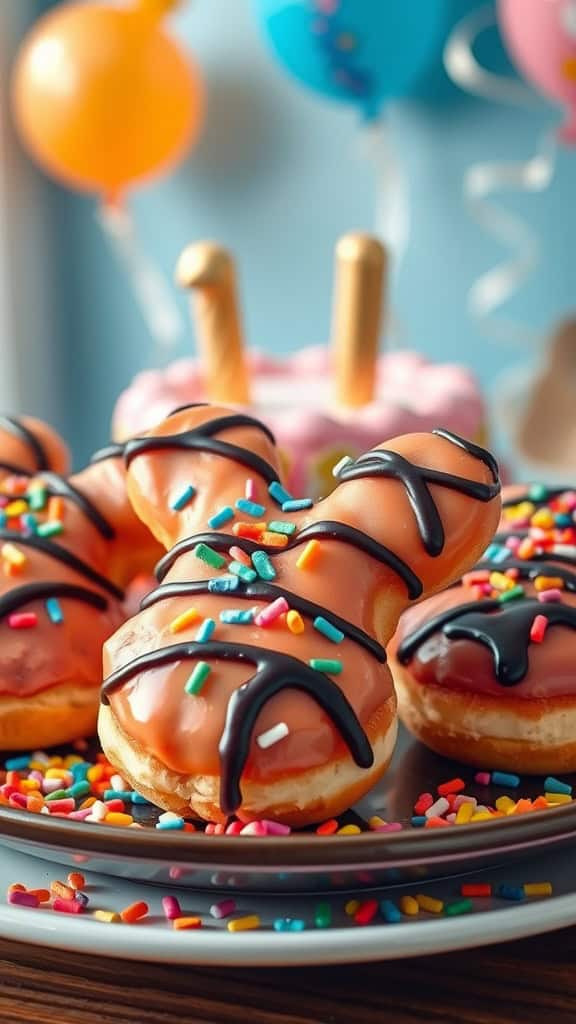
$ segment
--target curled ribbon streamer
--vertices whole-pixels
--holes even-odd
[[[409,240],[411,224],[409,185],[392,140],[390,128],[383,120],[376,122],[369,122],[361,137],[362,152],[372,162],[376,175],[375,235],[384,243],[390,256],[391,270],[391,291],[395,287]],[[398,343],[401,328],[392,312],[388,326],[389,330]]]
[[[97,217],[101,227],[124,267],[130,281],[135,298],[157,350],[156,354],[177,344],[184,332],[181,314],[174,298],[171,286],[158,266],[147,256],[137,235],[132,217],[125,209],[106,204],[98,210]]]
[[[536,344],[540,336],[523,325],[491,314],[515,294],[534,272],[539,262],[540,247],[538,236],[523,220],[488,198],[496,192],[509,189],[533,192],[541,191],[548,187],[554,175],[556,159],[556,145],[553,133],[546,130],[535,154],[525,161],[483,162],[472,165],[465,174],[463,186],[464,195],[469,211],[481,228],[514,253],[513,257],[499,264],[476,280],[469,293],[469,309],[493,339],[507,342]],[[457,25],[448,39],[444,53],[446,72],[459,87],[476,96],[533,110],[541,109],[535,95],[519,81],[486,71],[474,57],[473,46],[480,33],[496,24],[493,8],[489,5],[471,13]]]

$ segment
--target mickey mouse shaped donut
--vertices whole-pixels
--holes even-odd
[[[121,586],[130,579],[138,567],[153,563],[156,547],[152,537],[135,516],[126,497],[122,448],[108,450],[103,460],[71,478],[63,476],[69,462],[66,447],[56,433],[36,419],[0,416],[0,749],[32,749],[65,742],[93,733],[96,722],[101,681],[101,648],[106,637],[125,619]]]
[[[464,575],[455,586],[403,614],[390,654],[403,719],[412,732],[435,751],[480,767],[538,774],[576,771],[576,490],[533,485],[506,489],[500,530],[473,571]]]
[[[160,586],[146,597],[139,612],[104,644],[105,675],[98,731],[107,757],[138,791],[165,809],[218,822],[235,813],[240,820],[271,819],[298,827],[340,813],[364,794],[385,771],[393,751],[397,729],[396,700],[384,649],[408,603],[443,587],[473,563],[495,529],[499,512],[499,484],[495,464],[487,452],[449,433],[417,434],[397,439],[339,467],[336,491],[314,506],[309,499],[293,499],[283,487],[272,433],[256,419],[222,408],[197,407],[180,410],[147,435],[126,444],[128,492],[136,512],[168,550],[157,569]]]

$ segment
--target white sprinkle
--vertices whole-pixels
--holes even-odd
[[[287,736],[289,732],[288,726],[283,722],[279,722],[268,730],[257,737],[256,742],[261,749],[267,749]]]
[[[576,558],[576,546],[572,545],[557,544],[553,546],[552,550],[553,554],[563,555],[572,558]]]
[[[425,811],[425,815],[427,818],[443,816],[450,806],[449,801],[444,797],[440,797],[429,809]]]
[[[349,456],[345,455],[334,465],[331,472],[332,472],[333,477],[337,478],[345,467],[352,463],[353,459]]]
[[[97,800],[91,807],[91,818],[96,821],[103,821],[108,814],[109,810],[105,804],[101,801]]]
[[[110,786],[114,791],[119,792],[124,792],[129,788],[125,780],[122,776],[118,774],[114,774],[110,779]]]
[[[159,816],[158,821],[163,823],[173,821],[182,821],[181,817],[175,813],[170,811],[166,811]]]

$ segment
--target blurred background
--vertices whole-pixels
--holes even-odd
[[[398,97],[384,92],[377,110],[363,108],[361,89],[341,102],[291,77],[266,33],[266,18],[274,5],[243,0],[189,0],[163,12],[164,27],[195,60],[207,92],[204,124],[196,143],[172,171],[129,192],[130,209],[142,250],[171,284],[179,252],[194,239],[213,238],[230,248],[237,258],[246,336],[250,344],[276,354],[328,341],[331,325],[334,245],[341,234],[353,229],[381,234],[393,247],[385,348],[416,350],[436,362],[462,362],[475,373],[490,411],[492,434],[511,465],[526,473],[531,466],[498,418],[498,405],[513,405],[507,389],[511,381],[539,373],[558,323],[573,313],[575,267],[570,254],[576,226],[574,151],[552,141],[562,117],[557,97],[534,89],[495,22],[500,13],[472,0],[425,0],[438,8],[437,25],[424,25],[420,1],[396,46],[410,58],[410,35],[434,31],[435,42]],[[2,138],[0,157],[0,231],[1,404],[11,411],[30,410],[49,419],[68,436],[78,463],[108,438],[114,402],[136,372],[196,353],[185,293],[171,289],[184,327],[171,349],[159,347],[152,337],[123,268],[98,223],[95,195],[64,186],[37,166],[19,139],[10,102],[10,78],[25,34],[47,11],[62,6],[42,0],[0,0]],[[462,19],[482,12],[473,51],[481,68],[495,74],[492,97],[485,98],[472,70],[466,88],[445,70],[442,50]],[[520,270],[501,282],[502,301],[497,311],[515,326],[503,331],[494,324],[497,309],[471,309],[470,291],[483,274],[511,258],[520,258]],[[489,190],[505,210],[504,221],[477,210],[465,190],[471,166],[488,165]],[[542,0],[569,31],[571,0]],[[526,183],[508,164],[526,164],[537,153],[541,159]],[[329,19],[341,13],[338,3],[318,2],[315,14]],[[508,84],[518,87],[519,101],[509,100]],[[382,0],[376,7],[393,10],[396,0]],[[521,227],[506,223],[506,213],[520,219]],[[569,45],[576,47],[576,18]],[[522,258],[530,270],[522,281]],[[523,0],[527,9],[541,0]]]

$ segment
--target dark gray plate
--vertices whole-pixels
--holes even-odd
[[[474,785],[474,770],[434,755],[402,730],[392,764],[384,779],[357,805],[342,817],[342,823],[365,823],[375,813],[388,821],[400,821],[405,827],[402,832],[320,837],[312,831],[299,831],[287,837],[221,837],[155,830],[158,811],[150,807],[135,807],[133,813],[146,827],[142,829],[114,828],[0,808],[0,839],[5,845],[68,865],[83,864],[91,870],[120,877],[200,888],[237,889],[275,893],[367,888],[473,871],[562,844],[567,845],[576,841],[576,802],[548,810],[452,828],[434,830],[410,827],[414,799],[423,791],[434,792],[437,784],[460,775],[467,783],[466,791],[489,805],[501,794],[534,797],[543,791],[543,778],[524,778],[518,790]]]

